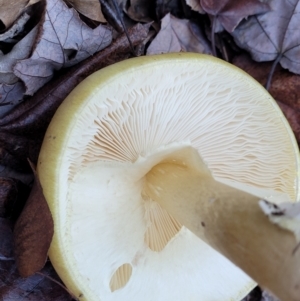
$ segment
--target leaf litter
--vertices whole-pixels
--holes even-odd
[[[274,68],[278,62],[282,67],[296,74],[300,74],[300,33],[299,29],[300,15],[300,5],[299,0],[292,0],[288,1],[280,0],[271,0],[270,3],[271,10],[264,14],[254,16],[249,18],[232,33],[237,45],[249,52],[254,60],[259,62],[266,61],[274,61]],[[268,88],[270,85],[270,79],[267,84]]]
[[[60,0],[46,0],[46,8],[39,29],[39,35],[33,48],[31,56],[27,59],[21,60],[16,63],[13,69],[16,76],[20,78],[25,84],[27,95],[32,95],[53,77],[54,73],[64,67],[69,67],[74,65],[104,48],[110,44],[112,40],[111,30],[101,24],[93,30],[80,20],[78,13],[73,8],[69,8]]]

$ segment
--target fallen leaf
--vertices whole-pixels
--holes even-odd
[[[34,96],[21,103],[10,112],[10,113],[0,120],[0,143],[2,147],[14,157],[21,161],[26,162],[27,158],[34,162],[37,162],[37,158],[44,134],[49,123],[57,108],[65,98],[85,77],[102,68],[128,57],[130,49],[130,45],[125,34],[124,34],[108,47],[91,57],[73,67],[62,75],[56,78],[37,92]],[[149,26],[138,24],[128,31],[132,44],[137,45],[143,41],[147,36],[149,30]]]
[[[270,87],[269,92],[278,103],[290,124],[293,130],[297,140],[300,146],[300,76],[292,73],[284,69],[280,66],[277,66],[273,78],[272,84]],[[272,66],[271,62],[258,63],[254,61],[247,55],[242,55],[234,57],[233,64],[234,64],[248,73],[264,86],[267,80],[268,74]]]
[[[270,10],[269,5],[259,0],[242,0],[238,1],[234,0],[225,0],[221,1],[213,0],[199,0],[202,8],[205,12],[214,17],[214,18],[219,24],[214,26],[219,29],[221,24],[228,32],[232,32],[241,21],[249,16],[264,13]]]
[[[52,216],[50,210],[43,194],[43,190],[37,175],[34,170],[35,178],[33,187],[23,210],[14,227],[14,249],[16,261],[19,273],[23,277],[28,277],[41,270],[46,263],[48,252],[54,231],[54,226]]]
[[[107,21],[106,20],[102,13],[100,3],[98,0],[63,0],[67,3],[73,7],[80,13],[90,19],[100,22],[104,23]]]
[[[205,12],[202,7],[200,3],[200,0],[186,0],[187,5],[191,7],[192,10],[196,11],[201,14],[204,14]]]
[[[275,60],[280,63],[282,67],[287,69],[294,73],[300,74],[300,58],[300,32],[298,29],[298,25],[300,21],[300,7],[299,0],[283,1],[285,0],[271,0],[270,3],[271,10],[267,13],[252,17],[240,24],[232,34],[238,46],[250,52],[253,59],[260,62],[263,61],[270,61]]]
[[[13,235],[11,219],[3,218],[0,213],[0,272],[0,297],[1,301],[27,300],[34,301],[71,301],[72,297],[60,286],[56,282],[60,281],[49,261],[42,270],[42,274],[34,275],[30,277],[22,278],[17,270],[13,255]],[[0,212],[1,212],[3,197],[6,204],[12,204],[15,210],[16,205],[15,200],[18,193],[24,198],[26,198],[26,192],[24,195],[23,191],[17,191],[19,188],[15,181],[11,179],[0,179]],[[10,209],[5,204],[5,216],[9,213],[10,216]]]
[[[14,301],[18,300],[23,301],[23,300],[34,301],[69,301],[74,300],[62,287],[53,281],[48,277],[50,277],[60,282],[58,277],[50,263],[48,262],[41,272],[43,274],[36,274],[30,277],[22,278],[19,274],[16,268],[14,261],[0,261],[0,297],[1,301]]]
[[[147,50],[147,55],[151,55],[156,54],[174,52],[195,52],[202,53],[211,54],[211,48],[204,35],[198,25],[186,19],[179,19],[175,17],[168,13],[162,20],[161,29],[155,38],[150,45]]]
[[[127,10],[126,11],[127,15],[133,20],[134,20],[138,22],[145,22],[145,23],[153,21],[153,16],[151,19],[152,12],[155,10],[154,5],[154,1],[144,0],[130,0],[130,4]]]
[[[54,72],[64,67],[69,67],[74,65],[109,45],[111,42],[112,36],[111,32],[107,27],[100,25],[94,29],[89,28],[86,24],[81,21],[77,12],[72,8],[68,8],[67,5],[60,0],[46,0],[46,8],[39,27],[39,35],[31,55],[29,59],[19,60],[14,67],[14,73],[25,83],[26,89],[25,94],[32,95],[41,87],[53,77]]]

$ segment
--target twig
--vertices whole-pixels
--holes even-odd
[[[116,2],[116,0],[112,0],[114,6],[120,21],[122,25],[127,38],[131,49],[132,54],[135,56],[136,56],[136,54],[132,43],[128,33],[127,29],[125,25],[124,20],[121,14],[119,7]]]
[[[212,48],[213,56],[217,57],[215,56],[217,56],[216,51],[215,36],[215,32],[216,24],[217,19],[215,15],[213,18],[211,33],[211,38]]]
[[[267,82],[265,86],[266,90],[269,90],[275,70],[277,66],[277,65],[281,59],[283,55],[281,52],[277,57],[275,61],[273,62],[270,72],[268,76]]]

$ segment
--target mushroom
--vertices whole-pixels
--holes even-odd
[[[53,216],[55,228],[49,256],[60,277],[79,300],[99,301],[132,300],[155,301],[164,300],[240,300],[257,284],[219,251],[244,268],[236,258],[245,253],[245,245],[233,241],[236,233],[248,243],[254,241],[258,232],[246,233],[243,217],[247,216],[247,208],[254,207],[260,198],[278,202],[289,200],[296,201],[299,196],[299,159],[297,145],[290,127],[274,100],[255,80],[234,66],[207,55],[180,53],[130,59],[103,69],[90,76],[75,88],[57,111],[46,133],[39,158],[37,170],[45,196]],[[216,215],[238,220],[228,231],[217,227]],[[230,244],[234,252],[227,254],[226,243]],[[195,230],[191,220],[200,216]],[[257,220],[246,220],[245,224],[254,224]],[[214,229],[208,239],[205,232]],[[208,197],[198,202],[198,197],[204,195]],[[264,225],[262,216],[258,222]],[[282,231],[271,225],[274,231]],[[225,188],[231,192],[223,194]]]

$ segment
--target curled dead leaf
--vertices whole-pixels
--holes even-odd
[[[14,230],[14,246],[15,256],[18,269],[21,276],[26,277],[32,275],[43,268],[46,262],[48,252],[54,231],[52,216],[47,203],[44,197],[41,185],[36,174],[35,175],[35,179],[33,187],[28,199],[22,212],[16,223]]]

